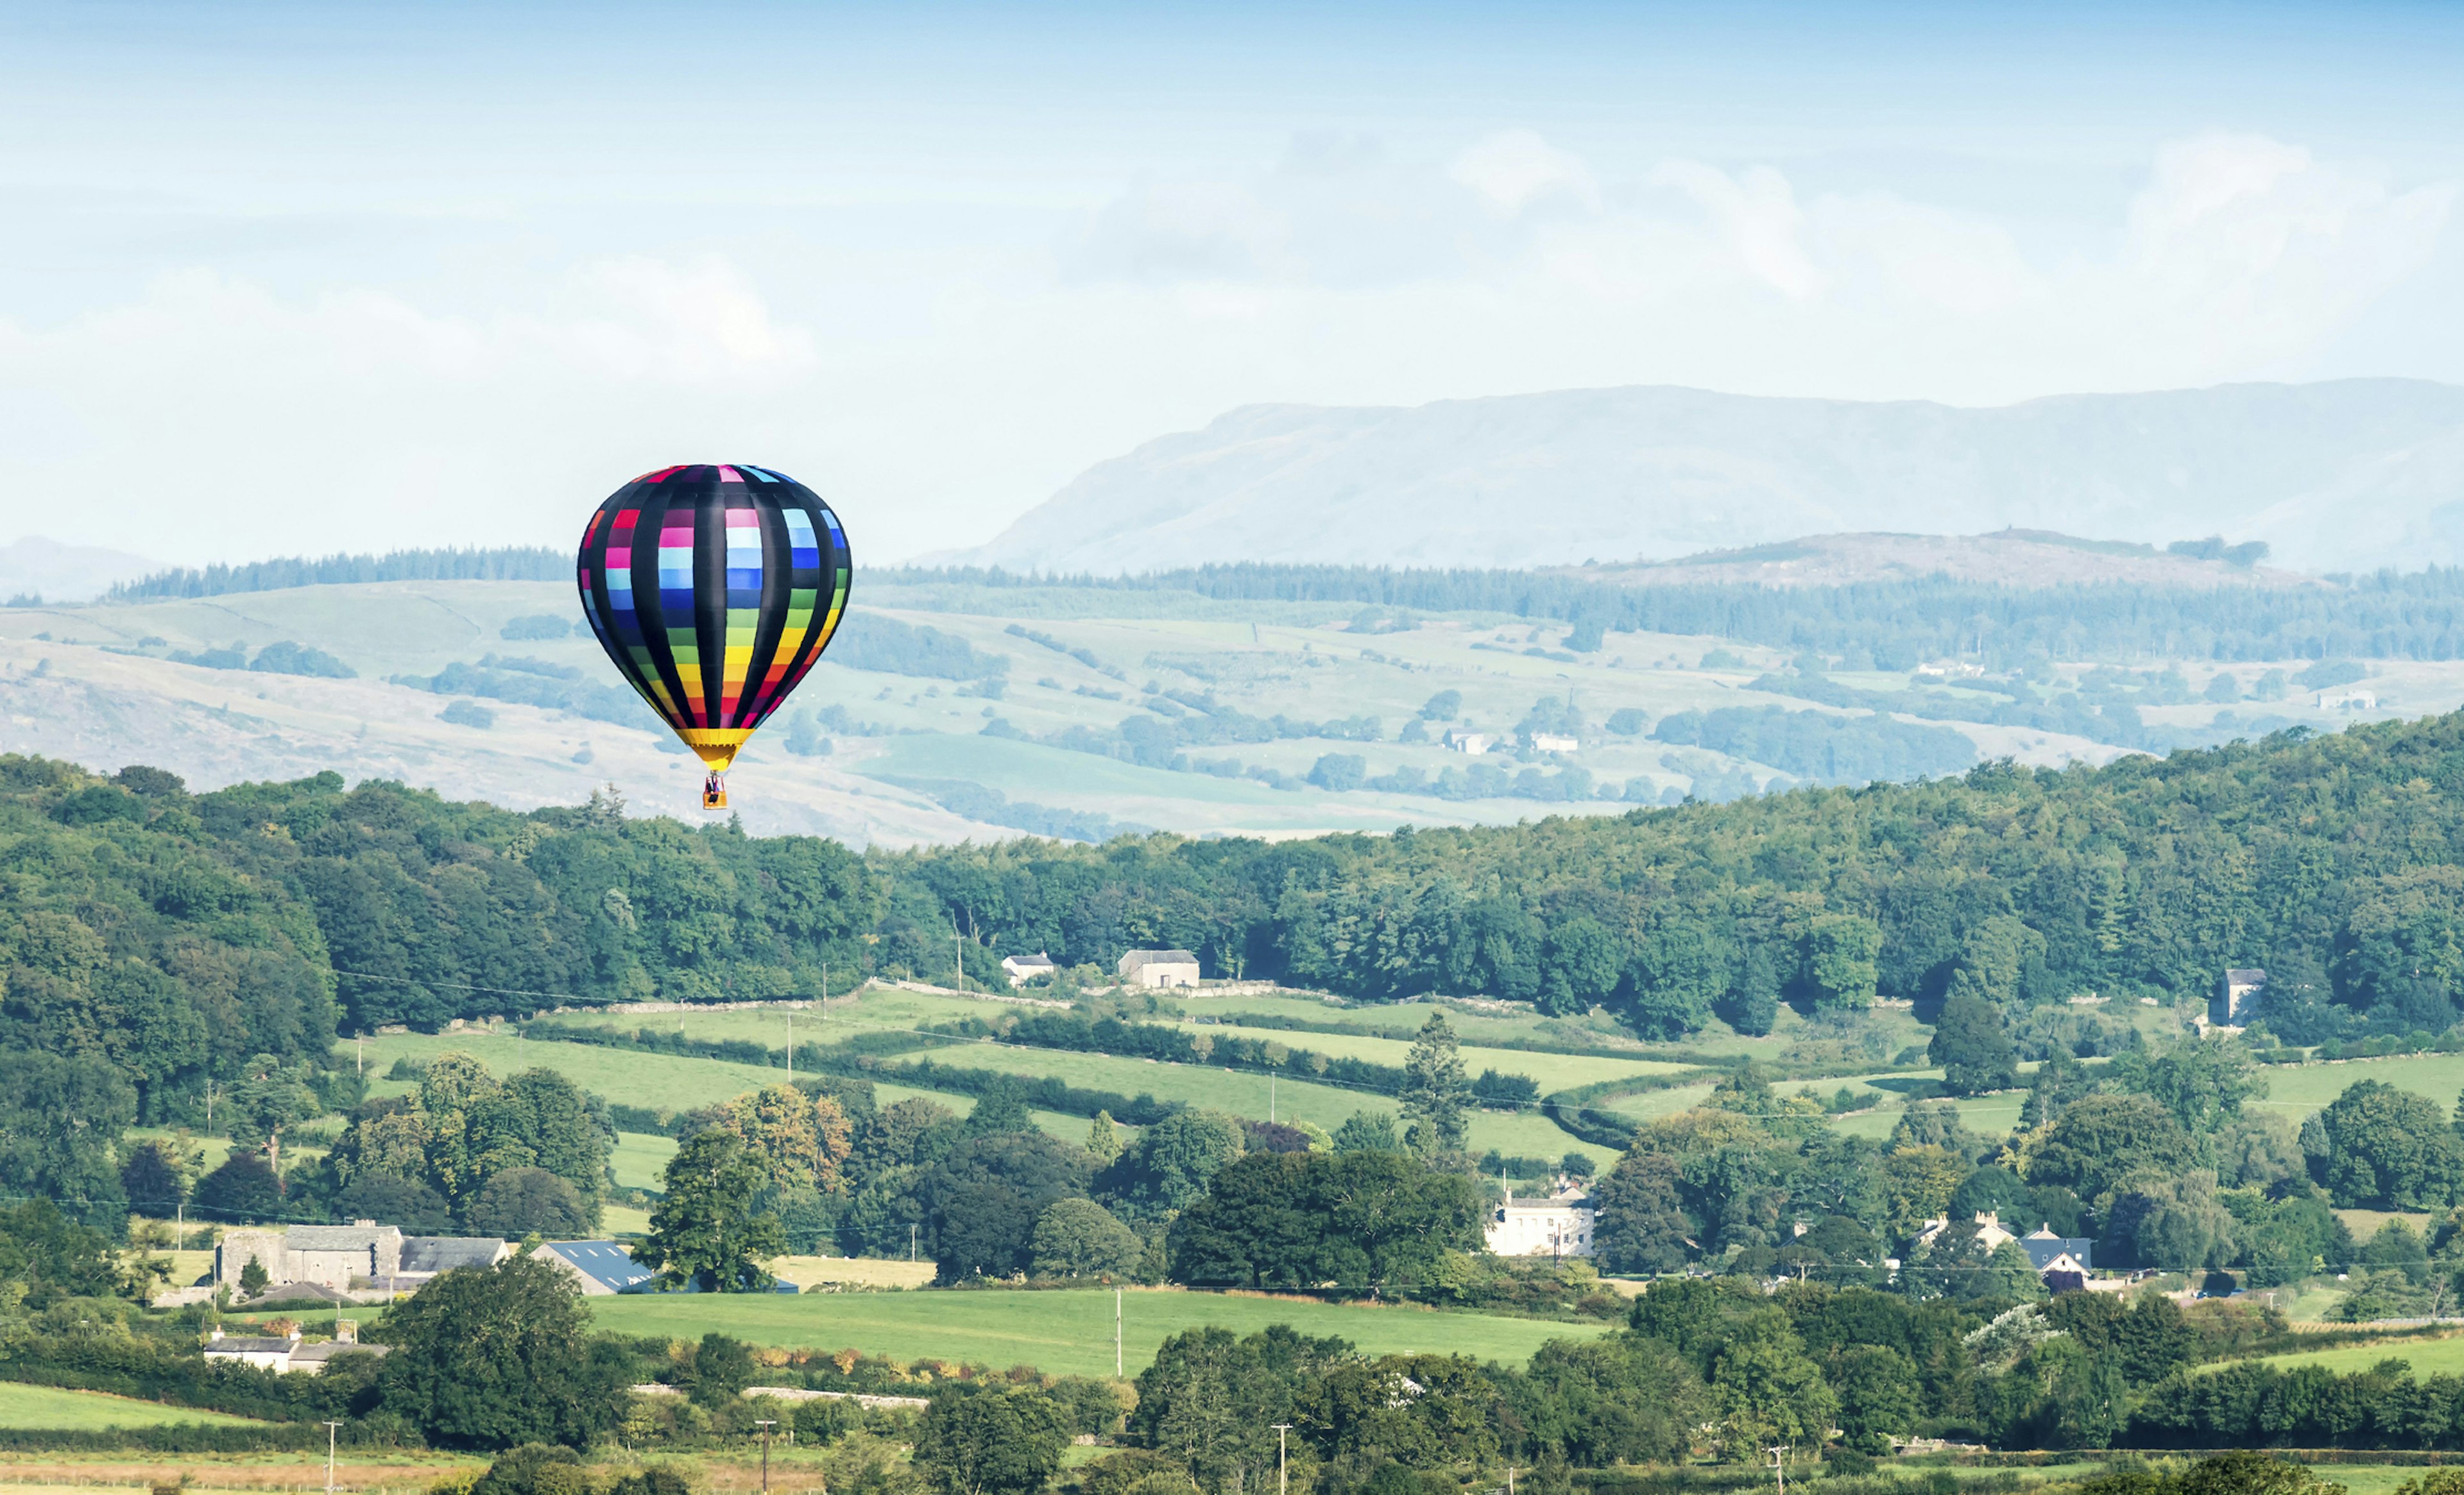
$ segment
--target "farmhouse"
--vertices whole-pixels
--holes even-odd
[[[1128,985],[1154,988],[1179,987],[1195,988],[1199,984],[1200,973],[1198,958],[1193,953],[1181,950],[1133,950],[1122,956],[1117,968],[1120,978]]]
[[[236,1286],[252,1259],[264,1268],[270,1288],[306,1285],[339,1293],[374,1286],[396,1291],[410,1290],[446,1270],[464,1265],[491,1266],[510,1252],[508,1242],[493,1238],[407,1237],[396,1227],[363,1220],[347,1226],[297,1225],[275,1229],[227,1229],[216,1248],[213,1284]]]
[[[1488,751],[1494,739],[1490,735],[1450,730],[1443,736],[1442,744],[1446,749],[1463,753],[1468,756],[1481,756]]]
[[[285,1374],[320,1374],[334,1359],[345,1354],[363,1353],[381,1357],[390,1352],[388,1346],[358,1344],[356,1321],[337,1320],[335,1339],[306,1344],[297,1330],[286,1336],[230,1336],[218,1328],[212,1330],[203,1352],[208,1362],[243,1364]]]
[[[1533,732],[1529,738],[1529,745],[1534,751],[1543,752],[1569,753],[1576,751],[1579,746],[1578,738],[1569,735]]]
[[[1494,1255],[1520,1257],[1588,1257],[1594,1255],[1593,1235],[1595,1214],[1587,1197],[1562,1175],[1553,1192],[1546,1199],[1518,1201],[1508,1190],[1502,1205],[1494,1210],[1485,1231],[1485,1247]]]
[[[1045,954],[1040,952],[1032,956],[1013,956],[1004,957],[1001,964],[1012,987],[1022,986],[1030,980],[1050,976],[1058,967]]]

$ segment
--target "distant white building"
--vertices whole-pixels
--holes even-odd
[[[1534,751],[1545,752],[1570,753],[1578,750],[1579,740],[1573,736],[1535,732],[1529,736],[1529,744]]]
[[[1491,735],[1449,729],[1442,739],[1442,744],[1446,749],[1463,753],[1468,756],[1480,756],[1488,752],[1495,739]]]
[[[1119,978],[1128,985],[1154,988],[1183,987],[1195,989],[1200,982],[1199,958],[1192,953],[1182,950],[1133,950],[1122,956],[1117,967]]]
[[[1997,1212],[1978,1212],[1973,1217],[1977,1229],[1975,1247],[1981,1255],[1990,1255],[2003,1244],[2019,1239],[2016,1234],[2000,1225]],[[1948,1227],[1949,1220],[1946,1217],[1925,1220],[1915,1238],[1919,1243],[1928,1246]]]
[[[2350,712],[2376,711],[2380,702],[2373,692],[2364,689],[2343,689],[2320,692],[2316,697],[2316,705],[2321,709]]]
[[[1029,956],[1013,956],[1004,957],[1001,964],[1012,987],[1022,986],[1030,980],[1051,976],[1058,967],[1044,952]]]
[[[337,1321],[335,1339],[307,1344],[296,1329],[289,1336],[231,1336],[218,1328],[212,1330],[203,1351],[206,1361],[243,1364],[282,1374],[320,1374],[340,1355],[361,1353],[381,1357],[389,1352],[387,1346],[358,1344],[356,1321],[344,1319]]]
[[[1494,1255],[1513,1257],[1591,1257],[1594,1253],[1593,1238],[1595,1213],[1585,1194],[1561,1175],[1554,1190],[1546,1199],[1517,1200],[1509,1190],[1503,1203],[1493,1210],[1485,1231],[1485,1247]]]

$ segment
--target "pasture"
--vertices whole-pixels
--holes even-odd
[[[209,1411],[171,1406],[97,1392],[70,1390],[14,1382],[0,1382],[0,1427],[77,1431],[160,1426],[172,1424],[257,1425],[251,1419]]]
[[[2298,1352],[2267,1357],[2267,1363],[2282,1371],[2304,1365],[2317,1365],[2342,1374],[2368,1369],[2390,1358],[2407,1362],[2417,1376],[2464,1374],[2464,1333],[2452,1333],[2442,1337],[2364,1343],[2313,1351]]]
[[[1028,1363],[1051,1374],[1112,1374],[1114,1293],[1100,1289],[1041,1291],[986,1289],[907,1292],[622,1296],[587,1300],[598,1326],[608,1330],[691,1339],[715,1330],[761,1346],[826,1352],[848,1348],[908,1361],[924,1358],[973,1362],[998,1368]],[[1133,1376],[1150,1363],[1163,1339],[1189,1329],[1213,1325],[1243,1335],[1278,1323],[1313,1336],[1338,1335],[1369,1353],[1428,1352],[1519,1363],[1549,1339],[1597,1337],[1616,1325],[1558,1323],[1399,1306],[1332,1305],[1303,1299],[1157,1288],[1131,1288],[1122,1295],[1123,1369]]]

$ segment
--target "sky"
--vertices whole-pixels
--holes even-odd
[[[5,4],[0,9],[0,541],[30,533],[186,563],[419,545],[573,542],[595,502],[639,472],[684,461],[749,461],[799,476],[841,510],[862,563],[981,542],[1091,464],[1248,403],[1395,404],[1607,385],[1675,384],[1753,394],[1996,405],[2057,393],[2380,375],[2464,383],[2464,5],[1104,5]]]

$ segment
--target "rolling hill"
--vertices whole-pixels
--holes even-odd
[[[1960,533],[2009,526],[2064,530],[2156,543],[2216,533],[2270,542],[2281,561],[2318,571],[2464,561],[2464,388],[2403,380],[2352,380],[2304,385],[2243,385],[2193,390],[2062,396],[1999,408],[1749,397],[1665,386],[1576,390],[1391,407],[1246,407],[1198,429],[1163,436],[1089,470],[982,547],[937,558],[956,563],[1102,576],[1234,561],[1431,566],[1527,566],[1657,560],[1846,531]]]

